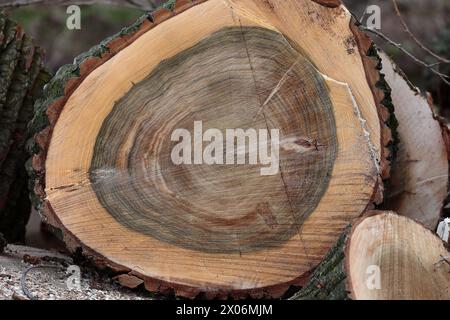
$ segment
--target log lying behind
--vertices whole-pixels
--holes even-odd
[[[28,199],[27,182],[27,175],[25,171],[25,161],[29,157],[24,147],[27,139],[27,124],[33,116],[33,105],[43,85],[44,77],[38,75],[42,72],[42,60],[43,54],[40,48],[36,47],[30,37],[24,34],[23,29],[0,12],[0,232],[10,241],[18,241],[23,240],[25,226],[30,210],[30,203]]]
[[[309,283],[291,299],[350,299],[373,300],[418,300],[439,299],[446,300],[450,299],[450,266],[449,262],[450,253],[441,240],[432,232],[420,224],[408,218],[386,211],[373,211],[354,223],[353,227],[347,230],[327,256],[314,272]]]
[[[391,136],[385,123],[392,119],[389,95],[379,89],[378,61],[369,39],[359,31],[347,10],[343,6],[311,1],[210,0],[206,1],[176,1],[171,10],[161,9],[76,59],[75,64],[63,67],[47,88],[32,124],[36,132],[32,167],[35,191],[43,216],[58,229],[71,251],[80,248],[98,264],[142,279],[149,291],[175,290],[176,294],[193,297],[202,292],[210,296],[281,296],[291,284],[299,284],[319,262],[351,220],[382,199],[382,179],[388,178]],[[173,149],[178,144],[170,139],[177,128],[198,137],[207,130],[226,137],[226,128],[259,131],[279,129],[279,162],[270,175],[262,175],[263,165],[247,162],[256,143],[251,142],[245,164],[226,165],[216,158],[225,145],[215,148],[216,164],[209,165],[188,156],[185,164],[179,165],[172,158]],[[241,157],[232,140],[231,162]],[[194,139],[192,149],[212,147]]]
[[[410,83],[404,74],[385,53],[380,52],[383,67],[382,72],[385,76],[386,81],[392,89],[391,97],[395,108],[395,114],[399,123],[397,132],[399,140],[396,159],[392,167],[391,177],[387,186],[385,202],[383,207],[421,222],[430,229],[435,230],[442,213],[448,190],[448,175],[449,169],[447,143],[448,129],[437,117],[425,97],[421,95],[419,90]]]

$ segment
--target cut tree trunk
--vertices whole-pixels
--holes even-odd
[[[143,18],[134,25],[77,58],[74,64],[63,67],[49,85],[31,125],[36,133],[31,169],[36,203],[49,224],[54,226],[72,251],[80,249],[98,265],[141,278],[148,290],[193,297],[201,293],[207,296],[280,296],[293,284],[301,284],[332,246],[349,222],[382,200],[383,180],[389,178],[392,138],[388,123],[394,123],[388,89],[379,74],[379,59],[371,41],[358,28],[348,11],[337,1],[286,0],[280,1],[242,0],[178,1]],[[195,121],[202,121],[203,131],[226,136],[226,129],[254,130],[255,135],[269,129],[273,139],[279,129],[279,144],[274,143],[270,149],[280,151],[272,175],[262,175],[261,164],[220,164],[222,145],[216,148],[214,165],[201,164],[201,154],[178,166],[171,156],[179,141],[170,141],[175,129],[185,129],[198,140],[202,134],[193,133]],[[245,149],[236,152],[233,139],[229,161],[235,163]],[[212,148],[209,142],[194,142],[193,150]],[[254,140],[246,151],[257,148]]]
[[[30,37],[24,34],[23,29],[0,12],[0,231],[8,241],[23,241],[25,227],[31,207],[28,194],[27,175],[25,171],[25,162],[29,156],[25,149],[25,144],[28,138],[27,131],[27,124],[33,116],[33,105],[45,82],[45,77],[43,72],[42,59],[43,54],[40,48],[36,47]]]
[[[450,299],[450,253],[441,240],[432,232],[420,224],[410,219],[391,212],[373,211],[355,223],[352,228],[348,229],[314,272],[309,283],[298,292],[292,299],[296,300],[317,299],[398,300],[418,300],[439,299],[446,300]]]
[[[382,71],[385,76],[386,81],[392,89],[391,97],[395,108],[395,114],[398,121],[398,151],[392,167],[391,177],[387,186],[384,208],[416,220],[433,230],[435,230],[441,216],[448,192],[448,175],[449,169],[448,154],[448,127],[435,114],[426,97],[422,96],[419,90],[410,83],[404,74],[385,53],[380,52],[383,66]]]

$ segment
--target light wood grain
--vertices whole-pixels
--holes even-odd
[[[441,259],[448,257],[449,253],[440,239],[430,231],[412,220],[392,213],[374,215],[365,219],[357,225],[351,235],[350,242],[347,253],[347,269],[349,288],[352,298],[366,300],[429,300],[439,299],[446,300],[450,299],[450,265]],[[368,285],[368,271],[371,266],[379,267],[381,281],[378,289]]]

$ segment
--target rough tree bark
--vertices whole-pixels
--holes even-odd
[[[136,24],[75,59],[75,63],[62,68],[46,88],[44,98],[37,103],[37,112],[31,124],[35,134],[31,147],[34,154],[29,168],[34,185],[35,204],[49,224],[53,225],[71,250],[78,250],[101,266],[143,281],[147,290],[163,292],[174,290],[177,295],[193,297],[203,292],[207,297],[224,296],[280,297],[291,284],[301,285],[351,221],[382,200],[383,179],[388,179],[393,146],[391,130],[395,123],[388,87],[379,73],[380,61],[370,39],[359,30],[352,17],[339,1],[286,0],[282,1],[240,0],[185,1],[169,2],[166,7],[142,18]],[[280,129],[279,173],[267,177],[260,174],[261,165],[176,165],[169,159],[176,142],[170,142],[173,129],[184,128],[191,132],[195,121],[203,121],[204,129]]]
[[[314,272],[309,283],[293,296],[292,300],[327,299],[397,300],[420,300],[437,299],[446,300],[450,299],[450,276],[449,251],[435,234],[417,222],[392,212],[374,211],[354,223],[353,227],[348,229]]]
[[[0,12],[0,233],[4,234],[5,238],[10,241],[19,241],[23,240],[25,226],[30,210],[30,204],[27,192],[27,177],[24,164],[28,157],[25,147],[26,140],[29,138],[27,134],[27,124],[33,116],[33,105],[46,80],[43,70],[42,61],[43,54],[40,48],[35,46],[31,38],[24,34],[23,29]]]

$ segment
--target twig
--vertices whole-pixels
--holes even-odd
[[[403,26],[405,31],[417,45],[429,54],[440,61],[442,63],[450,63],[450,60],[447,59],[442,57],[435,53],[424,45],[411,31],[408,26],[406,22],[401,14],[396,0],[391,0],[391,2],[392,2],[397,15],[400,21]]]
[[[437,62],[429,64],[430,67],[437,66],[443,63],[444,62]]]
[[[450,86],[450,82],[445,78],[450,78],[449,76],[438,71],[434,69],[433,70],[433,65],[437,65],[435,64],[428,64],[424,62],[416,57],[411,53],[405,49],[399,44],[395,42],[382,33],[374,29],[361,25],[361,28],[364,30],[374,34],[400,50],[404,53],[411,59],[418,64],[426,68],[436,75],[440,77],[443,82]]]

